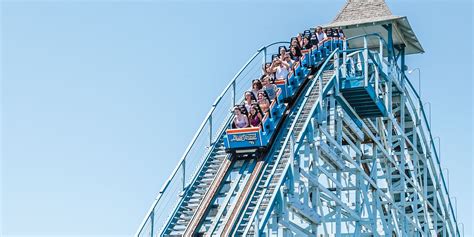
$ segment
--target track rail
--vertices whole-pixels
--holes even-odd
[[[212,199],[220,186],[221,183],[224,178],[226,173],[232,162],[231,160],[225,158],[225,160],[219,169],[217,173],[216,177],[211,184],[209,189],[206,193],[202,201],[199,203],[198,208],[192,218],[186,229],[185,228],[184,236],[192,236],[196,229]]]

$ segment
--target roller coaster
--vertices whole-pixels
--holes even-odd
[[[292,74],[279,84],[279,92],[260,127],[234,130],[231,126],[234,116],[231,112],[233,107],[244,99],[240,97],[261,74],[261,65],[267,63],[282,46],[288,46],[289,42],[276,42],[260,48],[239,71],[216,100],[169,179],[165,183],[136,233],[136,237],[175,236],[460,236],[458,225],[423,104],[418,93],[406,76],[405,55],[424,52],[406,17],[393,16],[384,1],[350,0],[331,24],[324,27],[344,29],[345,39],[331,40],[305,51]]]

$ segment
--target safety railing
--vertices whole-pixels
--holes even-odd
[[[201,170],[205,162],[221,137],[225,127],[228,125],[232,107],[238,102],[242,100],[244,92],[248,90],[253,79],[257,79],[261,75],[262,65],[267,59],[267,52],[276,52],[279,45],[288,45],[290,42],[275,42],[259,49],[236,74],[216,100],[195,134],[185,151],[177,166],[162,187],[159,193],[145,217],[135,235],[136,237],[155,236],[160,232],[177,205],[186,194],[187,188],[194,179],[195,175]]]
[[[387,99],[384,95],[385,93],[382,86],[383,80],[380,76],[380,72],[385,72],[388,68],[388,63],[383,60],[383,56],[384,50],[390,51],[386,42],[382,36],[374,32],[373,34],[361,35],[349,38],[343,42],[342,60],[341,71],[344,78],[348,76],[357,76],[359,75],[364,77],[364,85],[367,86],[370,84],[374,86],[374,90],[379,98],[386,103]],[[362,40],[363,44],[362,48],[357,48],[349,49],[347,48],[351,41]],[[372,47],[372,51],[369,48],[368,42],[371,38],[375,38],[378,42],[378,47]],[[375,73],[371,73],[372,69]]]
[[[390,52],[392,50],[388,46],[387,42],[385,40],[380,34],[376,33],[371,33],[373,34],[362,35],[351,37],[345,40],[343,46],[343,62],[347,62],[346,61],[347,54],[356,51],[363,51],[363,58],[368,59],[369,57],[373,59],[376,64],[380,67],[380,71],[387,71],[388,63],[383,60],[383,55],[384,51]],[[373,52],[370,52],[368,42],[371,38],[375,38],[378,42],[378,49]],[[362,48],[357,48],[349,49],[346,47],[356,40],[362,40],[363,44]],[[368,66],[368,60],[366,60],[366,66]],[[341,70],[343,71],[345,70],[344,65]],[[376,53],[379,56],[375,56]],[[388,60],[394,60],[393,59]],[[364,67],[367,68],[369,67]]]
[[[367,52],[367,55],[363,52],[367,49],[361,49],[357,51],[353,51],[345,56],[345,60],[342,60],[346,63],[341,63],[340,67],[341,75],[346,80],[364,80],[364,86],[367,87],[368,85],[372,86],[375,92],[377,97],[381,100],[385,102],[386,99],[384,95],[386,94],[384,90],[383,84],[386,81],[380,76],[382,68],[381,64],[383,63],[379,58],[378,52]]]

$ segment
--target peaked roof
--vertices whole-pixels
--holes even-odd
[[[394,16],[386,4],[384,0],[348,0],[348,1],[330,25],[345,25],[360,24],[401,18],[397,16]]]
[[[407,17],[393,15],[384,0],[348,0],[342,9],[330,24],[326,25],[327,28],[342,28],[347,38],[355,36],[373,33],[377,33],[387,40],[388,38],[387,30],[383,27],[388,24],[393,24],[393,42],[395,46],[400,45],[406,46],[405,51],[406,54],[424,53],[424,50],[417,38],[411,26],[408,21]],[[369,42],[369,47],[378,47],[378,41],[372,38]],[[356,40],[355,42],[351,42],[351,47],[361,47],[364,43]]]

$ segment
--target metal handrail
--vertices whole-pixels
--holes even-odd
[[[145,216],[138,229],[135,236],[139,236],[145,226],[147,222],[152,216],[154,210],[173,179],[174,179],[180,170],[183,165],[185,165],[186,159],[197,140],[199,136],[203,131],[207,124],[212,118],[212,116],[217,106],[229,90],[233,88],[233,104],[235,104],[235,89],[236,81],[242,73],[250,64],[256,57],[262,53],[262,50],[266,55],[266,49],[274,45],[279,44],[287,44],[290,42],[284,41],[278,41],[264,46],[257,50],[257,51],[235,75],[228,85],[224,88],[223,92],[219,95],[213,104],[210,110],[201,124],[198,129],[190,143],[187,147],[183,155],[178,164],[160,190],[151,207]],[[185,184],[186,180],[183,176],[182,183],[183,181],[183,191],[185,188]],[[209,136],[212,142],[212,132]]]
[[[458,236],[460,236],[459,228],[458,227],[456,217],[454,214],[454,210],[452,206],[451,202],[449,198],[449,193],[447,188],[445,179],[443,174],[441,165],[437,150],[433,140],[430,124],[428,122],[427,118],[421,98],[411,82],[405,74],[404,73],[404,78],[405,78],[412,91],[419,102],[420,109],[423,119],[422,119],[428,131],[430,138],[430,145],[431,145],[437,162],[438,168],[440,171],[441,181],[442,179],[444,190],[448,197],[448,201],[451,213],[452,217],[453,215],[454,222]]]

